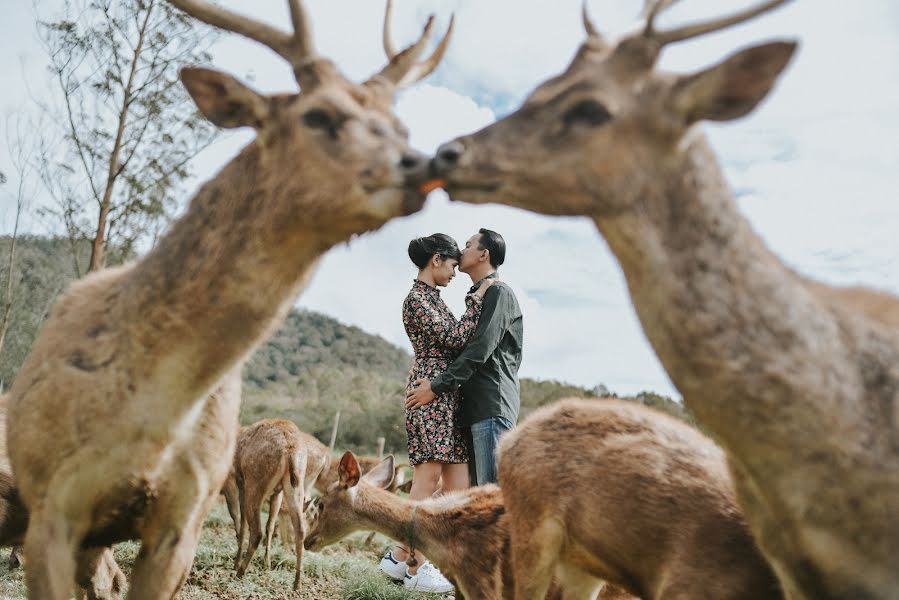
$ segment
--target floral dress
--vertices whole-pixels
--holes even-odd
[[[414,349],[415,359],[407,381],[406,390],[412,389],[414,380],[425,378],[432,379],[446,370],[476,329],[482,305],[482,299],[473,295],[466,296],[467,311],[458,322],[440,296],[440,291],[416,279],[403,304],[403,320],[406,331]],[[468,452],[461,429],[457,426],[459,414],[460,390],[439,394],[431,403],[416,409],[406,409],[406,426],[408,438],[409,464],[415,465],[430,461],[449,463],[468,463]]]

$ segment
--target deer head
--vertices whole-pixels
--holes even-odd
[[[300,0],[288,0],[293,29],[291,34],[200,0],[171,0],[172,4],[197,19],[221,29],[234,32],[264,44],[290,63],[301,92],[265,97],[224,73],[204,68],[183,68],[180,78],[204,116],[221,128],[253,127],[258,133],[252,148],[256,155],[252,170],[258,186],[281,190],[278,197],[322,197],[318,206],[305,201],[302,216],[306,222],[321,222],[314,212],[323,211],[334,226],[324,240],[331,243],[380,226],[390,218],[415,212],[422,207],[425,196],[414,187],[427,168],[425,157],[408,147],[408,132],[390,108],[397,90],[426,76],[436,68],[448,45],[453,24],[430,57],[419,62],[435,24],[431,16],[419,41],[398,52],[389,38],[392,1],[388,0],[384,28],[384,45],[390,61],[381,71],[359,85],[344,78],[332,62],[315,52],[309,21]],[[296,221],[297,216],[289,205],[265,208],[284,211],[283,219]]]
[[[390,485],[394,476],[394,458],[389,454],[379,465],[364,475],[356,458],[352,452],[346,451],[342,457],[338,469],[338,478],[314,504],[307,509],[306,516],[310,523],[309,532],[305,541],[305,549],[318,551],[359,529],[360,517],[354,508],[358,493],[357,486],[371,486],[386,490]]]
[[[741,50],[719,64],[693,74],[675,75],[654,70],[658,58],[664,46],[740,23],[780,5],[787,0],[771,0],[732,16],[667,31],[657,31],[654,19],[672,0],[649,2],[645,26],[615,42],[606,40],[589,20],[585,4],[583,16],[587,37],[566,72],[539,85],[516,112],[477,132],[441,146],[432,163],[452,198],[474,203],[498,202],[552,215],[607,216],[630,210],[646,188],[664,176],[664,166],[675,157],[692,126],[700,120],[726,121],[746,115],[765,97],[796,48],[795,42],[773,42]]]

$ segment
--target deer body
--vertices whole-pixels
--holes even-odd
[[[899,591],[899,418],[899,299],[871,290],[835,288],[798,276],[765,246],[741,214],[703,135],[693,128],[701,120],[728,121],[749,113],[768,93],[796,48],[791,42],[773,42],[743,49],[718,64],[690,75],[655,72],[655,63],[663,46],[742,22],[784,2],[769,0],[733,16],[663,32],[655,30],[654,18],[670,1],[650,1],[645,29],[611,42],[601,36],[584,13],[588,37],[566,72],[540,85],[519,111],[477,133],[460,138],[439,149],[434,163],[454,197],[473,202],[498,201],[548,214],[591,216],[619,262],[644,331],[686,404],[723,446],[748,523],[791,599],[888,599]]]
[[[238,577],[243,575],[262,538],[260,509],[264,501],[271,499],[268,525],[266,531],[265,563],[268,570],[271,539],[275,522],[283,502],[292,524],[295,538],[296,570],[294,589],[299,589],[302,570],[303,544],[307,528],[304,513],[304,501],[316,479],[329,465],[329,449],[311,436],[300,431],[293,422],[281,419],[265,419],[242,429],[238,440],[234,463],[234,473],[239,494],[241,519],[238,537],[238,550],[235,559]],[[242,560],[241,555],[249,529],[249,542]]]
[[[576,597],[605,579],[646,600],[671,600],[709,597],[721,600],[779,600],[784,597],[772,570],[755,545],[737,504],[722,451],[692,427],[636,403],[614,400],[577,400],[569,399],[541,408],[503,438],[500,451],[500,482],[508,513],[517,598],[542,598],[554,572],[566,572],[562,586]]]
[[[180,78],[206,118],[223,128],[254,127],[258,136],[195,195],[187,210],[146,257],[131,265],[96,273],[74,284],[55,306],[11,390],[9,433],[10,457],[23,500],[31,515],[25,542],[26,572],[30,598],[67,600],[81,548],[102,548],[127,538],[143,540],[132,576],[130,598],[173,598],[187,576],[203,518],[227,477],[236,441],[241,362],[281,322],[292,301],[308,281],[320,256],[330,247],[421,208],[425,196],[414,187],[428,165],[408,146],[407,133],[390,108],[397,87],[418,80],[436,67],[448,37],[429,60],[417,63],[433,27],[432,19],[418,42],[402,53],[395,53],[380,74],[359,85],[344,78],[330,61],[315,54],[308,21],[300,0],[289,0],[292,35],[200,0],[171,0],[193,17],[264,43],[289,61],[303,93],[265,97],[223,73],[199,68],[183,68]]]
[[[2,395],[0,399],[0,546],[13,546],[10,558],[10,569],[20,565],[19,547],[23,542],[29,519],[28,511],[22,503],[11,471],[6,444],[6,421],[9,395]],[[83,555],[78,565],[75,577],[81,590],[76,598],[90,600],[119,600],[127,580],[115,560],[111,549],[106,548]]]
[[[512,571],[509,565],[509,525],[502,494],[498,486],[491,484],[471,488],[422,501],[414,501],[399,497],[387,490],[394,472],[392,456],[360,478],[361,472],[351,453],[346,453],[338,469],[339,481],[331,485],[321,498],[321,503],[312,523],[306,545],[307,549],[318,550],[357,530],[374,530],[398,541],[418,548],[440,567],[442,573],[452,580],[463,596],[471,600],[498,600],[512,598]],[[606,586],[598,597],[603,600],[624,600],[631,597],[615,587]],[[599,594],[603,582],[596,582],[591,590]],[[558,589],[553,589],[548,598],[557,598]]]

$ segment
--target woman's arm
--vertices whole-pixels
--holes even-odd
[[[472,299],[461,319],[457,322],[449,310],[442,310],[431,297],[421,295],[417,297],[411,308],[413,314],[409,317],[415,321],[420,335],[427,336],[437,345],[443,348],[456,349],[463,347],[476,329],[481,310],[483,295],[472,294]]]

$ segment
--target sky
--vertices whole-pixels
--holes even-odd
[[[893,0],[865,0],[848,5],[837,0],[799,0],[739,27],[665,49],[658,68],[687,73],[710,66],[740,47],[776,38],[798,39],[798,53],[766,101],[748,117],[726,124],[704,126],[743,212],[764,241],[791,267],[810,277],[838,285],[859,284],[899,294],[899,38],[899,4]],[[424,210],[330,251],[297,305],[328,314],[410,350],[401,321],[401,304],[417,272],[405,253],[410,239],[440,231],[463,242],[482,226],[503,234],[509,250],[500,274],[515,290],[526,321],[522,376],[564,381],[588,387],[603,384],[620,394],[649,390],[679,397],[638,325],[619,266],[591,222],[576,218],[551,218],[497,205],[473,206],[451,202],[441,190],[432,193]],[[395,0],[394,35],[398,45],[413,42],[429,13],[436,14],[440,31],[455,12],[457,27],[444,62],[430,78],[399,95],[395,111],[410,129],[412,146],[430,153],[442,142],[480,128],[513,110],[539,82],[563,70],[584,38],[578,0]],[[306,0],[319,53],[332,58],[348,77],[359,81],[378,71],[386,61],[380,42],[384,0]],[[0,62],[8,82],[0,92],[0,111],[6,116],[45,92],[45,57],[36,41],[33,9],[27,1],[7,5],[0,29],[4,47]],[[226,33],[213,49],[213,66],[240,77],[266,94],[296,90],[289,67],[265,47]],[[634,30],[642,3],[636,0],[591,0],[587,3],[594,22],[608,38]],[[253,136],[249,131],[226,135],[193,162],[196,177],[185,192],[185,204],[195,188],[229,161]],[[744,1],[681,0],[658,20],[661,28],[693,22],[752,4]],[[225,1],[221,4],[239,11],[250,5],[256,18],[287,28],[287,3],[283,0]],[[462,274],[442,294],[458,316],[469,281]],[[0,191],[0,234],[12,231],[12,199]],[[23,226],[33,233],[53,233],[55,225],[32,217]],[[41,0],[41,14],[50,14],[60,0]],[[0,149],[0,171],[8,161],[5,147]]]

